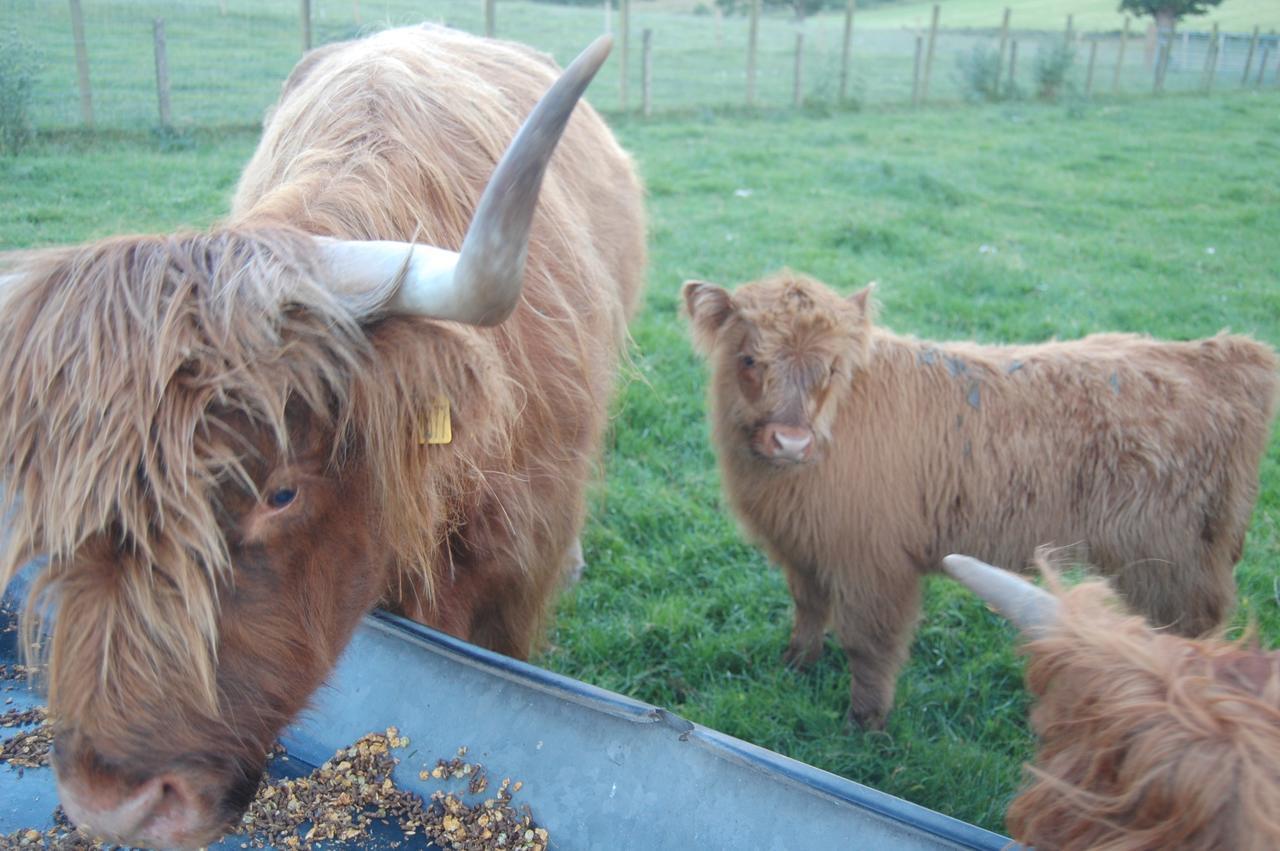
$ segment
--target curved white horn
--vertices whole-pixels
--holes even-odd
[[[1060,605],[1054,596],[1017,575],[967,556],[953,554],[943,558],[943,567],[946,573],[969,588],[1007,618],[1029,637],[1034,637],[1056,621]]]
[[[575,59],[534,108],[495,169],[480,200],[459,253],[435,247],[396,242],[357,242],[317,238],[335,280],[347,294],[365,302],[381,300],[372,294],[379,291],[390,296],[383,304],[369,304],[371,311],[424,315],[481,325],[496,325],[510,315],[519,300],[532,220],[544,172],[576,104],[611,50],[612,37],[600,36]],[[388,283],[398,282],[403,281],[388,294]]]

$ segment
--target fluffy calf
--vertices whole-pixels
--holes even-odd
[[[802,667],[818,657],[827,625],[832,623],[852,670],[851,718],[866,728],[882,726],[918,615],[920,578],[950,551],[970,552],[1002,564],[1025,564],[1040,544],[1071,545],[1107,572],[1130,604],[1154,623],[1191,636],[1218,626],[1234,604],[1233,566],[1240,555],[1276,398],[1276,358],[1269,348],[1245,337],[1225,336],[1175,344],[1133,335],[1094,335],[1078,341],[1014,346],[927,342],[899,336],[872,324],[868,289],[845,299],[811,278],[789,272],[730,292],[709,284],[689,281],[683,291],[696,345],[712,362],[711,423],[728,501],[749,532],[784,571],[795,603],[795,625],[784,661]]]
[[[1014,620],[1027,633],[1028,685],[1038,701],[1031,718],[1041,744],[1027,784],[1008,809],[1007,826],[1015,840],[1038,849],[1133,851],[1152,848],[1263,851],[1280,847],[1280,656],[1214,640],[1195,641],[1152,630],[1141,618],[1127,614],[1105,582],[1091,581],[1065,592],[1050,571],[1052,595],[1013,575],[963,556],[948,556],[944,568]]]

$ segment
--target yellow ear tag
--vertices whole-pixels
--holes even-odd
[[[443,397],[438,397],[433,403],[428,417],[419,414],[418,431],[418,445],[442,445],[452,443],[452,433],[450,407],[448,400]]]

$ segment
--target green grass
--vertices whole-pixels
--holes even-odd
[[[158,16],[166,20],[173,123],[179,128],[257,124],[301,50],[298,4],[227,0],[224,16],[218,0],[98,0],[85,4],[85,29],[97,127],[138,129],[158,124],[151,27]],[[641,94],[641,31],[653,30],[653,108],[659,112],[719,109],[745,103],[748,26],[745,16],[718,19],[641,1],[632,8],[628,109],[639,109]],[[848,94],[857,105],[904,104],[911,99],[916,35],[928,24],[928,3],[879,5],[858,13]],[[80,113],[69,5],[38,0],[0,0],[0,27],[11,23],[40,53],[31,120],[44,129],[78,126]],[[478,34],[484,27],[480,0],[361,0],[358,5],[347,0],[314,0],[314,43],[338,40],[388,25],[435,20]],[[604,28],[601,8],[506,0],[497,6],[497,35],[530,44],[566,62]],[[959,101],[965,94],[957,63],[977,45],[994,46],[993,33],[967,30],[998,27],[1001,6],[970,0],[944,2],[929,93],[934,101]],[[761,19],[758,46],[757,103],[769,108],[792,103],[796,24],[780,9]],[[810,103],[834,103],[838,96],[843,16],[833,11],[806,21],[803,96]],[[1040,28],[1060,33],[1070,0],[1042,0],[1030,7],[1016,6],[1013,19],[1018,43],[1017,82],[1024,92],[1034,91],[1033,64],[1041,43],[1051,35],[1025,31]],[[1170,91],[1191,91],[1199,87],[1204,54],[1198,42],[1185,58],[1177,48],[1164,86]],[[1119,80],[1127,93],[1150,93],[1152,81],[1140,37],[1128,43]],[[621,111],[619,48],[591,88],[591,98],[604,109]],[[1119,40],[1111,39],[1098,47],[1094,92],[1111,92]],[[1241,86],[1245,47],[1233,40],[1225,53],[1218,89]],[[1274,0],[1225,0],[1227,10],[1251,2],[1248,25],[1276,26],[1280,19]],[[1077,17],[1077,29],[1119,30],[1123,18],[1115,14]],[[1069,79],[1076,90],[1085,88],[1087,49],[1082,46]],[[1276,53],[1271,51],[1265,83],[1274,83]],[[1080,0],[1080,5],[1099,8],[1116,0]],[[1254,85],[1259,57],[1255,57],[1248,85]]]
[[[1242,94],[1212,99],[1182,97],[1066,107],[1011,106],[907,112],[722,115],[617,124],[619,135],[635,155],[650,189],[652,265],[645,309],[634,325],[636,370],[617,400],[603,483],[595,490],[584,543],[589,564],[584,581],[563,596],[541,665],[669,708],[691,719],[997,831],[1033,744],[1026,725],[1027,702],[1009,628],[944,580],[930,581],[923,620],[887,731],[870,735],[844,730],[848,675],[833,642],[811,674],[788,672],[778,663],[789,630],[789,598],[780,576],[740,537],[722,505],[705,423],[703,367],[692,354],[677,308],[677,287],[687,277],[737,283],[789,264],[847,290],[878,279],[883,324],[919,336],[1029,342],[1105,330],[1145,331],[1177,339],[1213,334],[1226,326],[1280,345],[1280,94]],[[178,140],[47,138],[25,156],[0,162],[0,248],[75,241],[112,233],[212,223],[219,215],[255,138],[243,133]],[[1280,646],[1280,438],[1274,438],[1262,472],[1263,487],[1239,576],[1242,604],[1238,622],[1254,621],[1268,646]]]
[[[1030,29],[1061,29],[1071,14],[1076,28],[1101,30],[1120,29],[1124,15],[1117,11],[1119,0],[1008,0],[1002,3],[985,0],[939,0],[941,20],[951,27],[998,27],[1004,7],[1011,8],[1011,26]],[[1280,26],[1280,6],[1270,0],[1226,0],[1205,15],[1186,18],[1182,27],[1207,31],[1216,21],[1224,31],[1249,32],[1255,24],[1264,32]],[[870,7],[858,14],[867,26],[884,27],[928,27],[933,0],[906,0]],[[1134,21],[1135,30],[1144,29],[1149,18]]]

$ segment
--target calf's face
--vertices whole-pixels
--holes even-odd
[[[831,444],[834,418],[842,398],[848,394],[855,372],[865,363],[870,327],[868,287],[845,299],[810,278],[786,272],[745,286],[732,293],[716,285],[691,280],[684,285],[683,294],[697,348],[710,361],[713,372],[712,398],[714,427],[722,449],[776,468],[792,468],[818,460]]]

